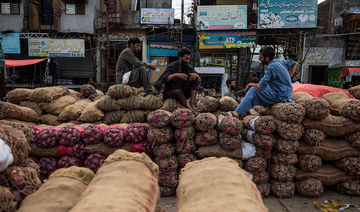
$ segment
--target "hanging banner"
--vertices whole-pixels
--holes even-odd
[[[170,24],[174,24],[174,9],[168,8],[141,8],[140,15],[140,23],[143,24],[168,24],[170,21]]]
[[[339,77],[342,73],[343,68],[337,68],[333,69],[329,69],[328,72],[328,80],[327,85],[333,87],[342,88],[343,86],[343,80],[341,77],[339,80]]]
[[[203,6],[198,6],[197,15],[197,30],[213,30],[234,29],[247,29],[247,5],[212,5],[210,6],[207,5]]]
[[[251,48],[256,47],[256,40],[257,36],[255,31],[243,31],[245,32],[237,31],[203,31],[199,32],[200,37],[199,40],[199,48],[202,49],[217,49],[240,48],[245,48],[249,47]]]
[[[29,56],[53,57],[85,57],[85,40],[83,39],[58,39],[43,38],[39,39],[29,39],[28,46],[29,52]]]
[[[317,28],[317,0],[260,0],[258,2],[258,29],[273,28]]]
[[[19,33],[4,33],[3,36],[3,49],[5,54],[20,54],[20,44]]]

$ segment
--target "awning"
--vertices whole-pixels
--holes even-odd
[[[346,77],[347,75],[354,76],[360,76],[360,67],[343,67],[343,71],[341,75],[340,74],[339,79],[342,78]]]
[[[6,59],[5,62],[6,68],[13,67],[21,66],[25,66],[35,64],[43,61],[47,59],[48,58],[43,58],[45,59],[35,59],[19,60],[10,60]]]

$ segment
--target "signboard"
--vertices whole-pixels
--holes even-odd
[[[345,60],[345,66],[348,67],[360,67],[360,60]]]
[[[58,39],[43,38],[39,39],[29,39],[28,46],[29,52],[29,56],[53,57],[85,57],[85,40],[83,39]]]
[[[6,53],[11,54],[20,54],[20,44],[19,33],[4,33],[3,36],[3,48],[5,55]]]
[[[342,88],[343,84],[343,78],[339,79],[338,79],[341,74],[342,74],[342,68],[336,68],[334,69],[329,69],[328,72],[328,80],[327,85],[330,86],[340,88]]]
[[[210,6],[207,5],[203,6],[198,6],[197,15],[197,30],[213,30],[234,29],[247,29],[247,5],[212,5]]]
[[[140,40],[146,36],[145,32],[115,32],[111,34],[109,39],[111,40],[109,41],[127,41],[131,38],[134,37],[138,37]]]
[[[170,21],[170,24],[174,24],[174,9],[170,8],[160,8],[162,9],[156,8],[141,8],[140,15],[140,23],[143,24],[168,24]]]
[[[244,32],[238,31],[201,31],[203,32],[199,32],[200,37],[199,40],[199,48],[202,49],[217,49],[240,48],[244,48],[249,47],[251,48],[256,47],[256,32],[254,31],[242,31]]]
[[[360,7],[350,7],[350,13],[353,13],[360,14]]]
[[[258,29],[273,28],[317,28],[317,0],[263,0],[259,0],[258,5]]]

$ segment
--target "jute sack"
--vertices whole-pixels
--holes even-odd
[[[360,150],[356,148],[351,146],[351,145],[348,141],[340,139],[330,138],[326,138],[325,140],[321,142],[318,146],[311,146],[304,143],[301,143],[298,149],[298,153],[303,154],[315,154],[319,156],[324,160],[331,161],[333,161],[341,159],[345,157],[359,157],[360,155]]]
[[[186,108],[183,106],[177,101],[174,99],[170,98],[165,100],[163,106],[162,105],[161,109],[164,110],[172,112],[177,109],[180,108]]]
[[[185,168],[181,169],[179,180],[179,184],[176,192],[178,203],[178,212],[185,212],[222,211],[234,211],[253,212],[268,211],[264,205],[259,191],[254,183],[250,179],[248,173],[240,168],[237,162],[229,158],[218,158],[212,157],[192,162],[186,164]]]
[[[360,99],[360,85],[356,85],[358,86],[354,86],[348,89],[351,95],[358,99]]]
[[[355,121],[360,122],[360,100],[354,99],[352,99],[347,95],[342,92],[332,92],[322,96],[322,98],[326,99],[330,104],[332,110],[340,111],[340,112],[343,116],[351,119]]]
[[[15,119],[28,122],[38,122],[40,118],[39,116],[33,109],[26,107],[19,106],[11,103],[5,102],[1,102],[0,100],[0,119]]]
[[[69,89],[69,95],[76,97],[80,98],[78,99],[83,99],[84,97],[81,93],[72,89]]]
[[[313,172],[305,172],[301,170],[297,170],[295,177],[296,180],[305,180],[310,178],[314,178],[320,180],[323,184],[325,186],[333,186],[338,183],[353,179],[354,177],[350,176],[340,169],[332,165],[326,164],[328,165],[324,165],[319,169]]]
[[[140,123],[144,122],[146,118],[145,116],[145,112],[141,110],[133,110],[131,111],[127,111],[123,116],[121,119],[120,123]]]
[[[143,98],[145,97],[139,96],[131,96],[131,97],[120,99],[119,101],[122,108],[129,111],[132,110],[139,110],[143,108]]]
[[[268,107],[269,113],[270,114],[274,115],[277,119],[288,123],[301,123],[305,115],[305,109],[301,104],[293,103],[277,103]]]
[[[73,166],[72,167],[59,169],[50,175],[48,180],[33,194],[25,198],[22,203],[18,211],[21,212],[35,211],[40,212],[66,212],[70,210],[78,201],[81,194],[94,177],[94,173],[90,170],[86,168]]]
[[[158,179],[159,167],[144,153],[131,153],[124,150],[117,150],[105,160],[104,164],[100,168],[91,182],[86,189],[81,195],[80,199],[76,205],[69,212],[97,212],[101,211],[106,212],[112,212],[126,211],[141,212],[146,211],[153,212],[157,210],[160,198],[160,192],[158,184]]]
[[[99,109],[96,107],[97,101],[90,103],[89,103],[86,107],[82,112],[79,118],[80,121],[87,122],[95,122],[101,120],[104,116],[104,112]]]
[[[11,103],[18,104],[22,101],[25,101],[27,98],[33,91],[34,90],[30,89],[17,88],[13,90],[8,92],[6,95],[6,97],[7,101]]]
[[[29,143],[33,141],[34,139],[34,132],[32,128],[29,126],[33,126],[37,124],[29,122],[24,122],[16,120],[0,120],[0,125],[9,125],[16,129],[21,130],[25,135],[26,139]]]
[[[297,93],[293,93],[291,99],[295,101],[295,102],[299,104],[303,104],[307,101],[315,97],[311,96],[313,95],[303,92],[295,92]]]
[[[121,108],[120,102],[119,99],[115,99],[107,95],[106,96],[102,96],[100,100],[97,102],[96,106],[101,110],[105,112],[114,111],[120,110]]]
[[[40,123],[54,126],[60,125],[62,123],[59,119],[59,117],[51,114],[45,114],[40,117]]]
[[[237,108],[238,104],[233,98],[228,96],[226,96],[222,97],[219,101],[220,105],[219,106],[220,109],[224,111],[233,111]]]
[[[218,109],[218,108],[220,104],[219,99],[213,98],[215,97],[207,96],[205,97],[200,99],[198,103],[198,108],[200,112],[212,112]]]
[[[67,95],[70,93],[67,87],[61,86],[53,86],[55,87],[50,87],[38,88],[34,89],[32,93],[28,95],[28,100],[31,101],[40,103],[41,102],[49,102],[56,99],[61,97],[62,96]]]
[[[28,101],[21,101],[20,104],[20,106],[27,107],[33,109],[40,117],[44,112],[41,108],[39,104],[39,103]]]
[[[69,105],[63,109],[63,110],[59,115],[58,119],[61,121],[64,121],[75,120],[79,118],[82,112],[87,106],[91,101],[87,99],[83,99],[78,101],[73,104]]]
[[[56,115],[58,116],[64,109],[66,107],[73,104],[79,100],[77,97],[69,96],[70,95],[66,95],[59,98],[48,103],[39,103],[40,106],[42,110],[46,111],[49,114]]]
[[[160,109],[163,105],[163,99],[161,97],[152,95],[148,95],[143,98],[143,102],[142,105],[145,110],[155,110]]]
[[[342,136],[359,131],[360,131],[360,123],[356,122],[342,116],[334,116],[330,114],[327,117],[322,120],[312,120],[305,118],[303,122],[302,123],[305,128],[310,129],[317,129],[323,131],[326,135],[331,136]]]
[[[110,86],[106,94],[112,97],[112,98],[119,99],[126,98],[135,94],[135,90],[129,85],[125,84],[115,84],[117,85]]]
[[[119,123],[124,115],[125,115],[126,111],[122,110],[118,110],[116,111],[106,112],[104,117],[103,122],[107,124],[118,123]]]

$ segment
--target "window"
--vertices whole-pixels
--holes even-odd
[[[1,9],[1,14],[5,15],[20,14],[20,3],[18,1],[2,0],[1,1],[0,7]]]
[[[76,15],[78,14],[83,15],[85,14],[85,1],[83,0],[68,0],[66,1],[65,2],[65,14]]]

